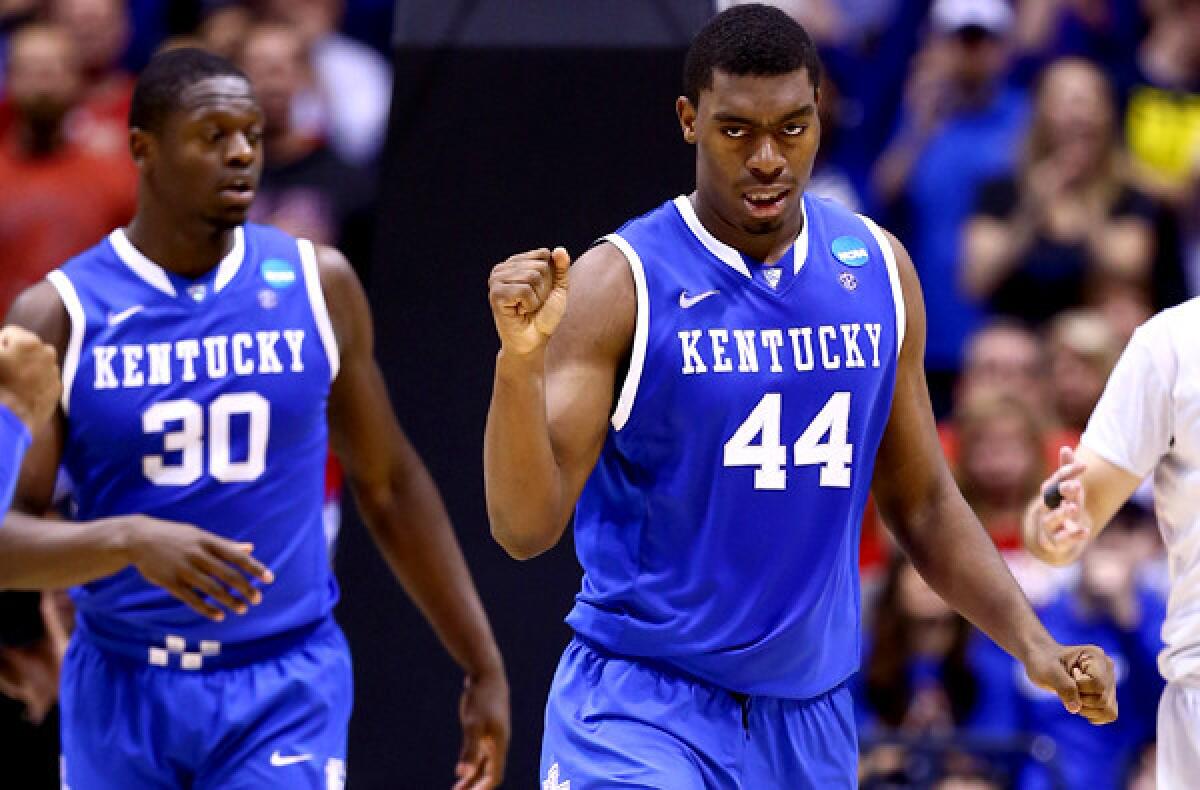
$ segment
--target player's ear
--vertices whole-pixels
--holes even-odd
[[[676,103],[676,110],[684,140],[690,144],[695,144],[696,140],[695,124],[697,115],[697,111],[695,106],[689,98],[685,96],[678,96]]]
[[[135,163],[140,166],[144,164],[153,149],[153,136],[146,131],[137,127],[132,127],[129,132],[129,142],[131,155]]]

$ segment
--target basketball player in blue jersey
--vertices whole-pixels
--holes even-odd
[[[584,582],[567,619],[576,635],[559,664],[547,704],[541,766],[542,790],[609,788],[848,788],[856,786],[857,745],[847,678],[859,668],[861,617],[857,565],[860,519],[869,490],[923,577],[956,608],[1023,662],[1033,682],[1058,694],[1067,708],[1098,724],[1116,717],[1112,662],[1096,647],[1061,647],[1043,628],[955,484],[941,454],[923,372],[925,319],[918,280],[903,245],[868,219],[804,192],[817,148],[819,65],[812,41],[788,15],[766,6],[745,4],[716,16],[693,41],[685,65],[685,95],[676,102],[684,140],[697,146],[696,189],[626,224],[583,255],[573,268],[563,248],[522,253],[495,267],[489,281],[491,307],[501,341],[485,441],[486,487],[494,537],[516,558],[533,557],[556,544],[572,514]]]
[[[78,622],[63,667],[61,702],[64,785],[76,790],[148,788],[342,788],[352,694],[349,650],[330,613],[338,595],[320,519],[327,445],[340,455],[362,514],[392,568],[467,676],[460,707],[465,737],[455,788],[494,788],[502,779],[508,737],[508,694],[501,658],[435,486],[393,416],[373,350],[371,318],[364,291],[342,255],[245,220],[261,171],[262,112],[245,77],[224,59],[196,50],[178,50],[155,57],[138,79],[131,110],[131,149],[140,172],[139,205],[132,223],[58,269],[21,297],[9,316],[57,348],[64,361],[60,418],[37,438],[23,469],[14,512],[0,531],[0,585],[25,588],[72,587]],[[70,522],[45,518],[60,465],[70,479]]]
[[[18,327],[6,327],[0,331],[0,517],[6,512],[12,499],[22,460],[32,441],[32,433],[53,417],[61,390],[58,367],[54,350],[31,333]]]

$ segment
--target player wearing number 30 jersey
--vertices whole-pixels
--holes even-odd
[[[697,146],[696,189],[631,222],[586,253],[573,268],[563,248],[518,254],[493,269],[488,288],[501,344],[485,441],[486,484],[493,532],[514,557],[531,557],[556,543],[572,513],[584,582],[567,620],[576,633],[558,668],[547,705],[541,767],[543,788],[854,787],[857,753],[847,680],[860,661],[860,607],[856,557],[861,513],[872,485],[888,522],[924,577],[956,607],[1023,661],[1033,681],[1058,693],[1069,708],[1098,723],[1114,717],[1112,664],[1097,647],[1062,648],[1045,632],[955,485],[941,455],[923,376],[924,312],[911,262],[900,244],[869,220],[804,192],[818,141],[819,63],[807,34],[788,15],[765,5],[740,5],[717,16],[694,40],[685,65],[685,92],[676,105],[684,140]]]
[[[263,114],[246,77],[222,57],[184,48],[156,56],[139,77],[132,101],[130,141],[139,174],[138,210],[132,222],[54,272],[19,298],[8,319],[36,331],[63,355],[63,394],[59,418],[37,436],[24,466],[13,513],[0,530],[0,586],[73,589],[78,618],[61,676],[63,786],[79,790],[146,788],[340,790],[343,785],[353,682],[348,647],[330,612],[338,598],[322,524],[325,462],[330,445],[341,459],[360,510],[383,552],[468,676],[459,708],[465,727],[456,787],[483,790],[501,782],[508,730],[507,691],[501,660],[435,487],[395,421],[374,355],[369,307],[354,272],[340,253],[245,221],[261,171]],[[70,479],[69,521],[46,517],[60,464]]]

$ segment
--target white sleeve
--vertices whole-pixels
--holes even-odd
[[[1081,444],[1117,466],[1139,477],[1148,475],[1168,451],[1174,434],[1173,384],[1175,364],[1169,334],[1162,322],[1153,321],[1136,331],[1113,371],[1081,439]]]

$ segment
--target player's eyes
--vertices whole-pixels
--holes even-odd
[[[784,135],[792,137],[799,136],[803,134],[807,130],[808,126],[803,124],[786,124],[782,130]]]
[[[721,132],[727,137],[733,139],[738,139],[746,137],[748,135],[748,131],[744,128],[740,127],[722,127]]]

